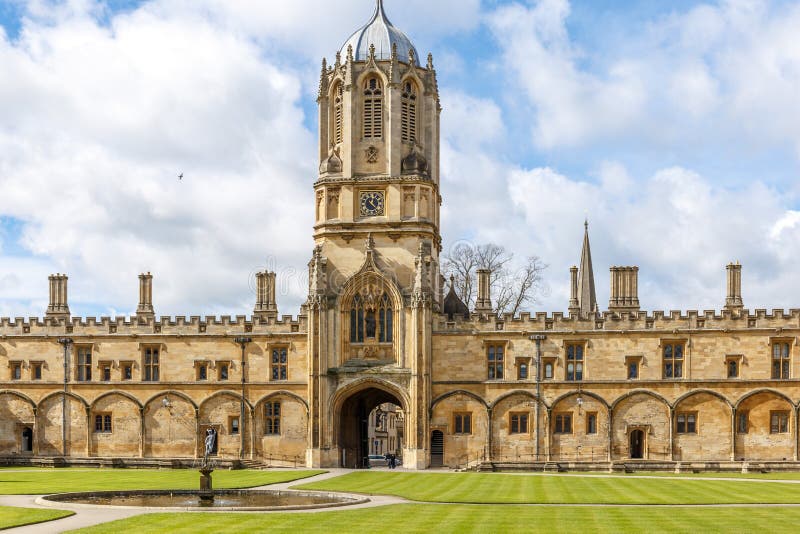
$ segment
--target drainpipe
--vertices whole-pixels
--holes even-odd
[[[71,338],[65,338],[59,338],[58,343],[62,344],[64,349],[64,371],[63,382],[62,405],[62,454],[65,458],[67,455],[67,434],[66,430],[67,424],[67,417],[66,413],[69,372],[69,347],[73,342]]]
[[[233,340],[241,346],[241,365],[240,369],[241,375],[241,389],[240,412],[239,428],[240,438],[240,445],[239,458],[244,460],[245,442],[245,388],[246,384],[245,365],[245,353],[247,344],[252,343],[252,338],[246,337],[237,337]]]
[[[541,392],[541,359],[541,341],[547,338],[545,335],[536,335],[529,337],[536,342],[536,356],[535,360],[536,366],[536,391],[537,399],[535,405],[536,435],[535,449],[536,451],[536,461],[540,461],[540,441],[541,437],[540,432],[540,414]]]

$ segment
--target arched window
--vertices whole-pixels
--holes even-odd
[[[343,84],[339,82],[334,90],[333,113],[333,142],[337,145],[343,143]]]
[[[383,99],[382,84],[378,78],[374,77],[367,80],[365,84],[364,95],[363,134],[364,139],[377,139],[382,137],[382,107]]]
[[[366,305],[360,294],[354,298],[350,313],[350,342],[355,343],[362,343],[367,339],[377,339],[381,343],[391,343],[393,339],[393,311],[389,297],[385,292],[376,305]]]
[[[403,91],[401,97],[401,131],[402,141],[407,142],[415,142],[417,138],[417,96],[414,84],[406,81],[403,85]]]

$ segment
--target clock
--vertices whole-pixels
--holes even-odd
[[[367,191],[360,194],[360,210],[361,216],[379,216],[384,214],[384,193],[377,191]]]

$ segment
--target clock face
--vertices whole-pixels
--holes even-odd
[[[360,211],[362,216],[378,216],[384,214],[384,192],[369,191],[371,192],[362,192],[360,196]]]

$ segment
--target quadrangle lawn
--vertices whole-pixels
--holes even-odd
[[[733,504],[800,504],[800,484],[769,481],[752,481],[732,479],[728,481],[683,479],[674,477],[652,478],[582,476],[560,476],[478,473],[415,473],[363,471],[295,487],[306,489],[393,495],[416,501],[429,502],[489,504],[493,503],[510,504],[540,503],[547,504]]]
[[[0,506],[0,530],[10,528],[63,518],[74,514],[70,511],[26,508],[10,507]]]
[[[197,471],[188,469],[179,470],[101,469],[66,468],[51,469],[0,469],[0,495],[28,495],[70,492],[139,489],[199,489],[199,475]],[[297,471],[219,470],[213,473],[213,485],[217,489],[245,488],[297,480],[325,472],[308,470]]]

